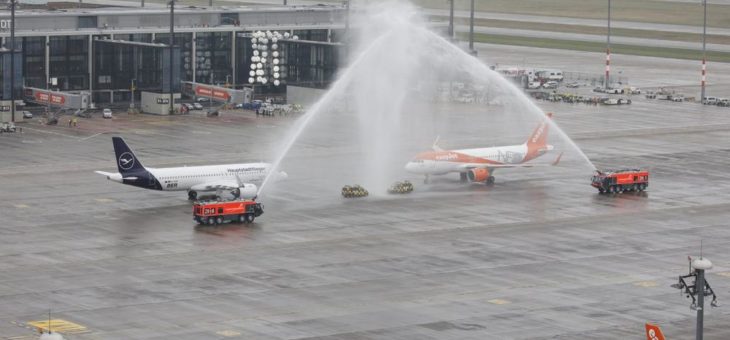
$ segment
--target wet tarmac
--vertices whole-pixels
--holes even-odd
[[[73,339],[643,339],[643,322],[660,323],[668,339],[687,339],[694,335],[694,315],[689,300],[669,286],[687,271],[687,255],[698,255],[702,239],[704,255],[715,263],[707,278],[721,300],[730,299],[730,194],[730,109],[636,98],[631,106],[607,107],[538,102],[547,111],[556,112],[555,120],[599,167],[643,166],[653,172],[649,190],[642,194],[598,195],[589,185],[590,169],[563,167],[498,171],[494,187],[459,183],[457,175],[442,177],[425,186],[418,177],[407,177],[417,185],[413,194],[398,196],[375,195],[355,201],[339,197],[339,186],[323,192],[320,179],[305,177],[318,167],[335,167],[357,155],[338,144],[310,144],[299,146],[300,168],[287,168],[291,186],[274,188],[264,200],[266,212],[252,225],[197,226],[184,192],[147,191],[107,181],[93,170],[115,170],[110,135],[123,135],[146,166],[158,167],[265,160],[292,117],[257,117],[250,113],[228,113],[219,118],[134,116],[119,115],[113,120],[82,119],[78,128],[40,126],[35,120],[24,124],[24,134],[0,134],[0,212],[0,336],[9,339],[34,339],[27,323],[51,317],[78,324],[64,335]],[[730,308],[706,308],[705,339],[730,339]],[[473,144],[481,136],[465,134],[463,142]]]

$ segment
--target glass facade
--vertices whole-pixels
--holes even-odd
[[[45,51],[45,37],[26,37],[22,39],[23,53],[23,59],[24,63],[23,74],[25,85],[29,87],[44,88],[46,87]]]
[[[196,40],[196,53],[195,75],[196,82],[210,84],[219,84],[224,85],[227,80],[232,81],[232,77],[233,73],[231,60],[232,56],[231,36],[231,32],[207,32],[205,33],[197,33]]]
[[[191,56],[192,50],[192,33],[175,33],[175,45],[180,47],[183,58],[182,68],[183,66],[182,80],[187,81],[193,81],[192,66],[192,60]],[[157,33],[154,43],[160,43],[169,44],[170,40],[169,37],[169,33]]]
[[[88,36],[56,36],[49,38],[49,61],[50,77],[59,79],[56,88],[62,91],[85,90],[89,88],[88,51]]]

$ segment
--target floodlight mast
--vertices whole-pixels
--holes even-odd
[[[677,284],[673,284],[672,287],[680,289],[686,297],[692,298],[692,302],[690,308],[697,312],[697,317],[696,340],[703,340],[704,296],[712,296],[711,307],[719,307],[716,295],[705,278],[705,271],[712,268],[712,263],[707,259],[701,256],[697,259],[688,258],[690,266],[690,273],[683,276],[679,276],[679,280]],[[690,278],[694,279],[694,282],[688,283]]]

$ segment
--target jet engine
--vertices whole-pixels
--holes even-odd
[[[245,199],[252,199],[256,198],[258,191],[257,185],[245,183],[247,184],[244,184],[240,187],[234,190],[233,195]]]
[[[476,168],[478,169],[473,169],[468,171],[467,174],[469,181],[474,182],[485,182],[489,179],[490,175],[490,171],[488,169],[480,168]]]

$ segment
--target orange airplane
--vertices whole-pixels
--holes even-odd
[[[665,338],[663,334],[658,325],[654,325],[646,322],[645,327],[647,340],[665,340]]]
[[[528,139],[523,144],[496,147],[453,150],[443,150],[434,143],[433,151],[420,153],[411,161],[406,164],[405,168],[407,172],[425,175],[425,181],[427,184],[430,175],[441,175],[458,172],[462,181],[481,182],[488,184],[494,184],[493,172],[498,168],[529,167],[545,165],[558,165],[562,152],[552,164],[532,164],[527,162],[539,157],[555,148],[547,143],[549,120],[553,115],[549,112],[546,119],[536,128]]]

